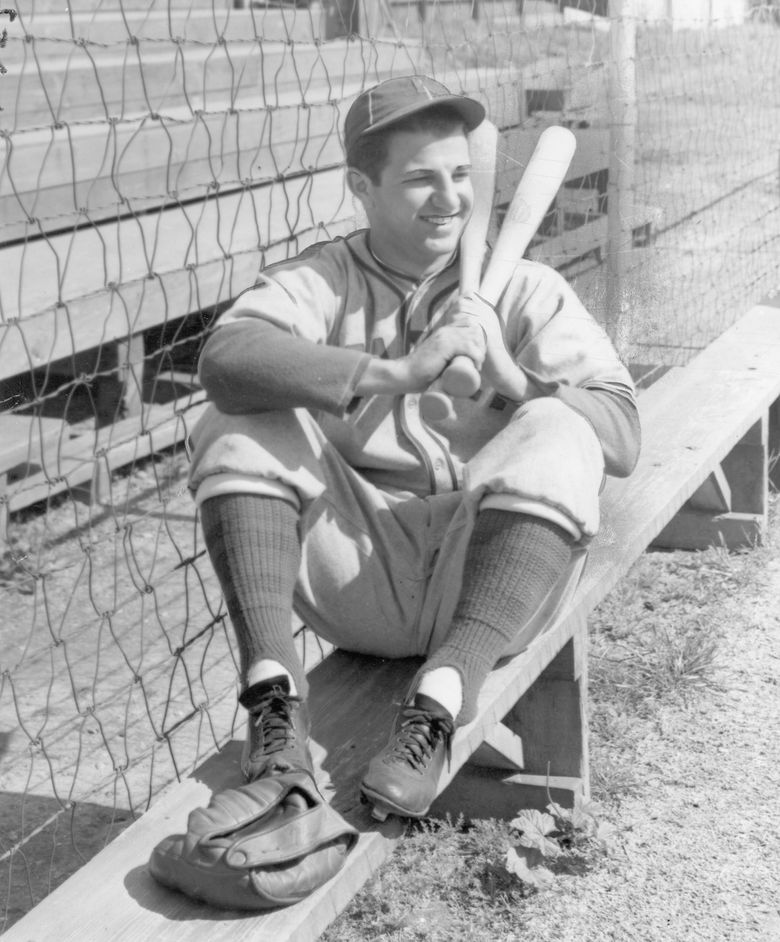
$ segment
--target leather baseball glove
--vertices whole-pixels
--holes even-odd
[[[166,837],[153,850],[149,864],[152,875],[162,884],[220,908],[248,910],[263,910],[292,904],[304,898],[338,872],[358,838],[358,832],[327,804],[306,772],[295,771],[259,779],[240,788],[216,793],[206,808],[195,809],[189,816],[187,834]]]

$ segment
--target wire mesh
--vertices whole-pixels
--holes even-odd
[[[2,12],[0,223],[0,642],[0,856],[4,902],[0,927],[11,925],[147,807],[157,792],[242,731],[236,704],[236,657],[224,606],[206,557],[186,482],[186,435],[205,403],[195,369],[202,340],[232,297],[252,282],[260,266],[361,224],[343,181],[340,126],[354,95],[383,78],[419,70],[483,101],[502,132],[496,204],[498,222],[540,131],[553,122],[570,126],[579,138],[573,169],[528,253],[562,270],[600,320],[617,332],[622,351],[638,376],[660,365],[682,363],[777,285],[780,39],[777,3],[635,3],[610,5],[499,0],[339,0],[233,4],[223,0],[29,0]],[[616,52],[617,9],[631,19],[634,46]],[[300,629],[297,641],[309,666],[327,652]],[[620,126],[614,104],[633,102],[634,126]],[[634,153],[616,186],[615,153]]]

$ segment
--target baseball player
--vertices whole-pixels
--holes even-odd
[[[389,658],[417,656],[424,658],[385,745],[371,763],[360,786],[377,813],[419,817],[428,812],[455,728],[473,719],[478,691],[498,660],[522,650],[540,629],[538,612],[576,579],[584,550],[599,526],[598,496],[605,475],[628,476],[638,456],[639,428],[632,381],[606,336],[557,271],[523,260],[495,309],[475,294],[459,299],[457,247],[474,202],[467,134],[484,120],[484,107],[424,76],[393,77],[358,96],[345,119],[347,184],[366,212],[368,228],[306,249],[296,258],[270,266],[221,318],[201,353],[200,378],[212,404],[194,430],[191,477],[208,551],[221,584],[240,652],[240,702],[250,714],[242,767],[248,780],[292,769],[313,771],[308,746],[307,681],[291,638],[293,611],[313,631],[343,649]],[[481,371],[484,393],[455,402],[455,416],[429,424],[420,412],[420,396],[458,354],[470,357]]]

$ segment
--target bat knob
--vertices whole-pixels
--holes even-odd
[[[480,389],[481,377],[470,357],[462,355],[453,359],[437,381],[421,396],[421,411],[424,419],[429,422],[435,422],[453,418],[455,413],[451,397],[466,398],[473,396]]]
[[[422,394],[420,402],[420,408],[423,419],[430,423],[438,422],[453,418],[455,414],[453,404],[449,395],[439,390],[430,389]]]
[[[464,398],[472,396],[481,388],[481,377],[473,362],[469,357],[462,355],[454,358],[441,375],[441,387],[448,395]]]

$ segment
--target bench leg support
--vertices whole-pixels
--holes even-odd
[[[587,688],[586,631],[584,623],[499,725],[507,731],[487,737],[486,744],[474,753],[475,760],[462,768],[432,806],[431,813],[436,816],[463,815],[466,819],[489,818],[511,819],[523,808],[544,809],[551,799],[570,808],[577,793],[587,797],[589,790],[587,723]],[[513,771],[507,756],[508,748],[497,749],[497,744],[515,743],[518,737],[522,742],[522,751],[513,750],[514,757],[522,762],[522,771]],[[482,764],[490,760],[491,750],[500,752],[500,758],[489,766]]]
[[[656,548],[698,550],[714,546],[723,546],[730,550],[752,547],[762,542],[767,527],[770,439],[770,427],[776,416],[776,412],[771,411],[753,426],[713,473],[651,544]]]
[[[773,487],[780,490],[780,400],[777,400],[769,410],[768,448],[769,480]]]

